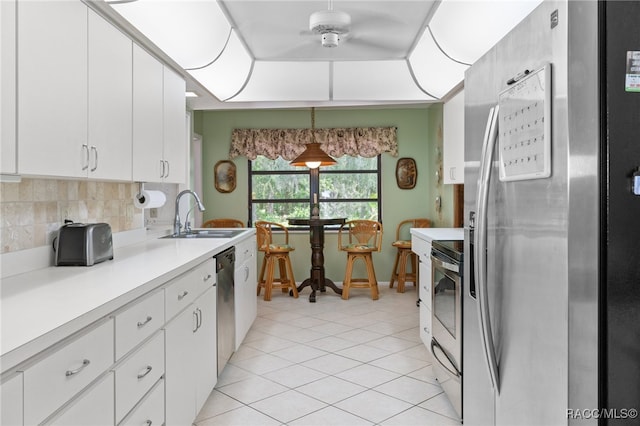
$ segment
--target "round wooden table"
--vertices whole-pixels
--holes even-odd
[[[345,223],[346,218],[312,218],[288,218],[288,224],[292,226],[308,226],[310,230],[311,260],[311,266],[310,277],[304,280],[297,289],[299,293],[304,287],[311,286],[312,291],[308,301],[316,302],[316,291],[326,292],[326,285],[335,291],[338,295],[342,295],[342,290],[336,286],[334,282],[325,276],[323,247],[324,249],[324,227],[327,225],[341,225]]]

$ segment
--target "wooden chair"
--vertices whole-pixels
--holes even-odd
[[[369,220],[353,220],[347,222],[339,228],[338,237],[338,246],[339,250],[347,252],[347,262],[345,276],[343,283],[342,295],[342,299],[347,300],[351,288],[369,288],[371,292],[371,298],[376,301],[379,297],[379,292],[374,267],[372,260],[372,253],[381,251],[381,247],[383,228],[380,222]],[[353,278],[353,267],[357,259],[361,259],[365,263],[367,274],[367,278]]]
[[[404,293],[405,289],[405,283],[411,281],[416,287],[417,283],[417,256],[412,252],[411,241],[411,237],[409,233],[409,228],[427,228],[431,226],[431,222],[428,218],[405,219],[399,223],[396,230],[396,238],[392,245],[397,248],[396,256],[390,281],[389,287],[393,288],[395,279],[398,283],[397,290],[398,293]],[[410,261],[411,267],[411,272],[407,272],[407,261]]]
[[[257,290],[257,295],[259,296],[263,287],[265,289],[264,300],[271,301],[272,291],[275,288],[281,288],[283,293],[290,291],[294,298],[298,298],[298,293],[290,260],[289,253],[295,250],[289,244],[289,237],[287,228],[280,224],[272,222],[262,221],[257,221],[255,225],[257,233],[257,242],[258,250],[264,252],[264,257],[259,275]],[[276,264],[278,265],[279,277],[275,277]],[[273,234],[273,228],[283,232]]]
[[[205,222],[202,225],[203,228],[246,228],[245,224],[241,220],[229,218],[220,218],[218,219],[212,219]]]

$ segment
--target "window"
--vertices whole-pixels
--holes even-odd
[[[348,219],[364,219],[381,220],[381,156],[370,158],[344,156],[337,159],[338,163],[333,166],[319,168],[319,184],[320,192],[318,198],[321,217],[344,217]],[[288,217],[308,217],[310,213],[310,169],[290,166],[288,161],[280,158],[273,160],[260,156],[249,164],[250,175],[249,190],[252,223],[260,219],[286,224]]]

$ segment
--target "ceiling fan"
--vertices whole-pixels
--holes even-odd
[[[328,9],[314,12],[310,15],[309,22],[309,28],[312,33],[321,35],[321,42],[323,47],[338,47],[342,35],[349,33],[351,24],[351,16],[345,12],[333,9],[333,0],[328,0]]]

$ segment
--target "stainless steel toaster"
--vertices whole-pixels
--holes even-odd
[[[112,233],[110,225],[106,223],[95,223],[91,224],[77,223],[67,223],[60,228],[57,236],[54,241],[55,261],[55,266],[90,266],[104,261],[113,259],[113,252]]]

